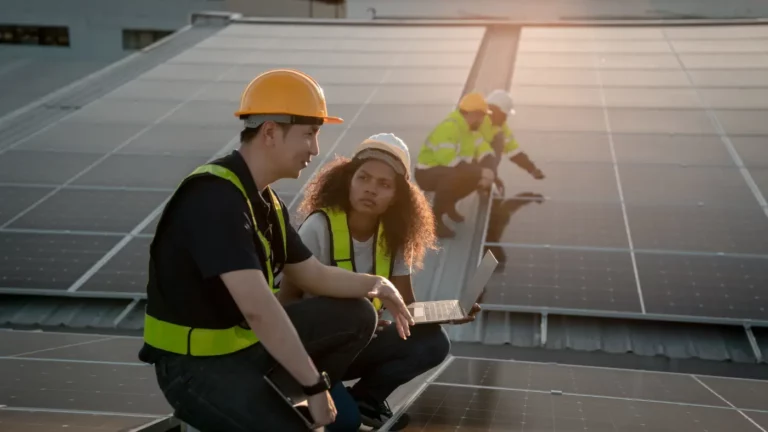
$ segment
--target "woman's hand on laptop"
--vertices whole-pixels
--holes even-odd
[[[415,323],[400,293],[392,283],[386,278],[380,277],[377,282],[368,294],[368,298],[378,298],[382,303],[383,308],[386,308],[391,314],[399,334],[401,338],[406,339],[410,335],[410,331],[409,327]]]
[[[476,314],[481,311],[481,308],[479,304],[475,303],[472,307],[468,315],[465,317],[461,319],[455,320],[451,323],[455,324],[465,324],[474,321],[475,319]]]

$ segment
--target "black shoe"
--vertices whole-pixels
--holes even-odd
[[[387,402],[377,403],[367,399],[365,400],[357,400],[358,406],[360,412],[362,424],[375,430],[380,428],[392,418],[393,414]],[[410,419],[407,413],[402,413],[398,419],[390,426],[389,431],[399,431],[405,428],[408,424]]]

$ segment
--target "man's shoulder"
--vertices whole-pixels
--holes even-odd
[[[186,207],[224,209],[233,207],[238,208],[247,206],[242,194],[235,185],[225,179],[210,175],[204,175],[187,180],[177,192],[180,196],[178,198],[179,206]]]

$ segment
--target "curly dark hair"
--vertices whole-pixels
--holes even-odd
[[[436,250],[435,219],[432,209],[423,193],[418,187],[401,176],[397,176],[394,202],[381,217],[384,230],[385,243],[390,253],[394,257],[398,251],[402,251],[405,263],[415,269],[422,269],[423,259],[428,249]],[[322,208],[332,208],[348,212],[351,207],[349,200],[350,186],[354,174],[365,161],[358,159],[351,159],[339,156],[333,161],[323,166],[316,176],[308,182],[303,200],[298,209],[299,213],[305,217]]]

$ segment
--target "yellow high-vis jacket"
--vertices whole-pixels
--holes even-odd
[[[501,131],[504,137],[504,146],[501,154],[510,157],[520,152],[520,147],[506,121],[502,126],[494,126],[491,121],[490,116],[486,116],[482,124],[479,129],[479,132],[482,136],[482,142],[477,146],[475,155],[479,161],[485,156],[494,154],[494,150],[491,143],[498,132]]]
[[[463,161],[468,163],[472,162],[475,156],[477,146],[481,144],[483,137],[478,133],[472,131],[462,114],[457,110],[452,113],[433,130],[427,138],[419,151],[416,168],[423,169],[438,166],[454,167]]]

